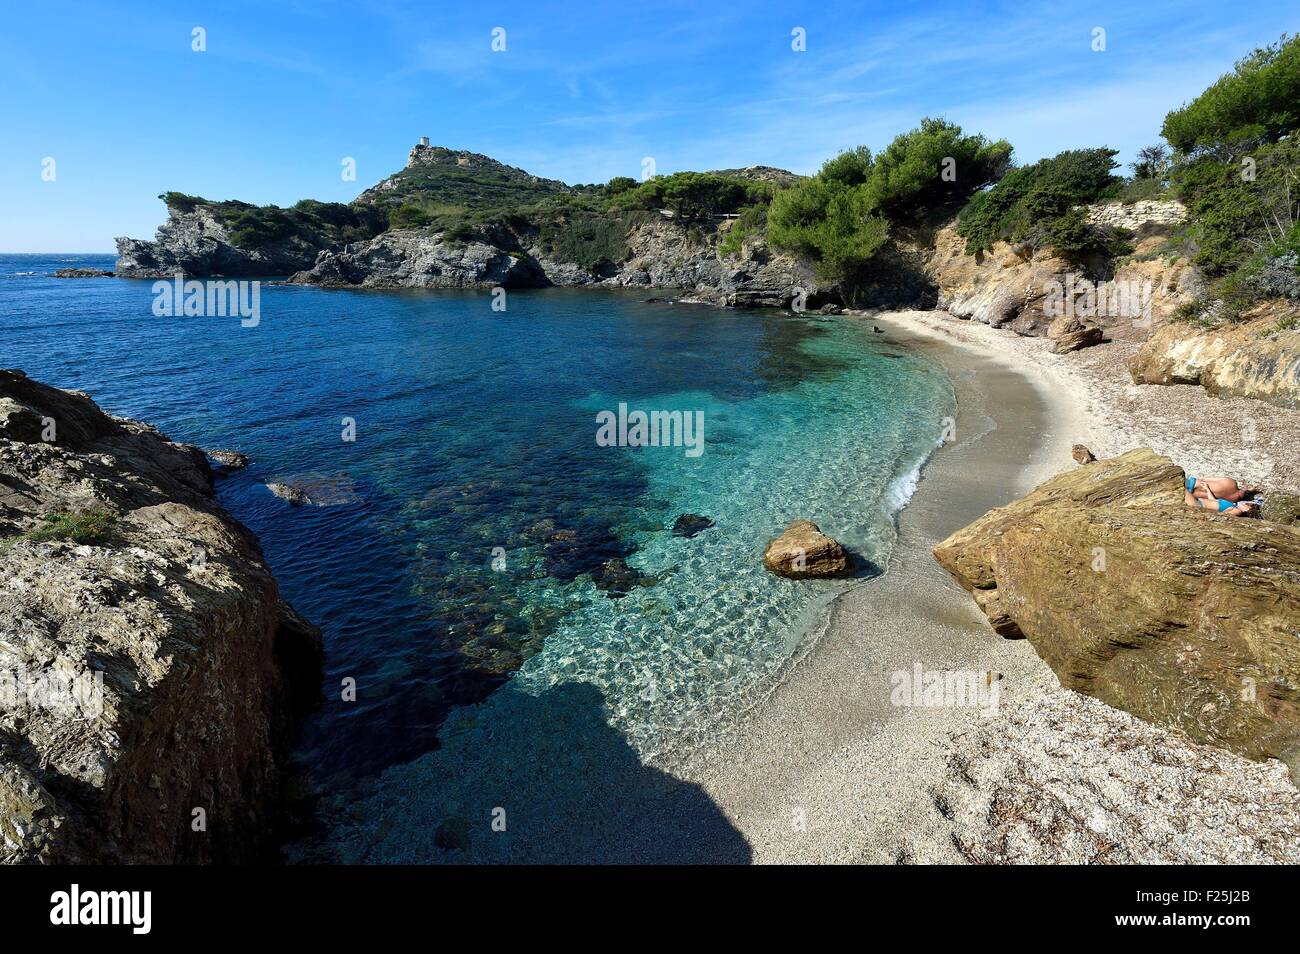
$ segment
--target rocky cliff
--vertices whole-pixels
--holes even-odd
[[[603,285],[675,290],[688,297],[722,305],[787,306],[801,288],[815,305],[822,290],[810,269],[790,256],[775,253],[761,241],[746,240],[738,251],[726,256],[718,247],[734,221],[682,224],[657,216],[630,224],[622,238],[628,251],[621,261],[604,261],[595,270],[554,256],[540,244],[536,229],[489,228],[468,241],[428,228],[390,231],[368,241],[321,252],[312,267],[292,275],[293,283],[332,286],[458,288],[527,287]]]
[[[169,216],[152,241],[120,237],[116,239],[118,260],[115,269],[117,276],[128,278],[170,278],[178,273],[197,277],[286,275],[312,266],[321,251],[334,245],[330,236],[309,230],[297,231],[284,237],[248,248],[239,247],[232,239],[229,227],[213,205],[200,205],[191,209],[169,208]]]
[[[105,415],[87,395],[41,385],[16,371],[0,371],[0,862],[115,863],[231,861],[252,859],[262,850],[282,779],[281,767],[296,716],[310,707],[320,690],[320,633],[284,603],[253,536],[213,501],[211,473],[201,450],[169,441],[149,425]]]
[[[1187,507],[1183,501],[1183,470],[1145,448],[1057,475],[1023,499],[989,513],[935,546],[935,557],[976,600],[998,633],[1025,636],[1066,686],[1155,723],[1176,727],[1195,741],[1218,745],[1251,758],[1280,757],[1300,776],[1300,641],[1295,632],[1300,615],[1300,534],[1295,527],[1266,520],[1229,517]]]
[[[1089,207],[1088,221],[1124,228],[1134,233],[1132,253],[1115,262],[1100,260],[1080,265],[1065,261],[1050,248],[1035,250],[999,241],[989,252],[970,256],[954,221],[938,231],[925,266],[938,289],[938,307],[959,318],[976,320],[1031,336],[1046,335],[1065,304],[1085,323],[1102,329],[1106,337],[1142,340],[1169,318],[1177,307],[1204,292],[1204,279],[1186,259],[1163,252],[1170,230],[1184,219],[1187,213],[1179,203],[1147,201],[1127,206],[1111,203]]]

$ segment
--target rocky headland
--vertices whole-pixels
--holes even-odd
[[[322,655],[320,633],[283,599],[253,536],[213,500],[212,473],[201,449],[170,441],[152,426],[103,413],[87,395],[45,386],[13,370],[0,372],[0,695],[0,862],[79,863],[174,863],[251,860],[264,857],[295,723],[318,699]]]
[[[1217,745],[1251,758],[1280,758],[1300,774],[1300,643],[1294,630],[1300,618],[1300,535],[1286,510],[1276,522],[1265,505],[1262,519],[1227,519],[1184,505],[1185,471],[1166,458],[1143,448],[1057,475],[1020,500],[993,511],[936,545],[933,555],[975,599],[997,633],[1026,638],[1066,686],[1155,723],[1174,727],[1195,741]]]

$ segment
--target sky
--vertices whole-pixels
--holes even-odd
[[[925,116],[940,116],[1013,146],[1022,164],[1071,148],[1110,145],[1126,164],[1139,148],[1157,141],[1164,113],[1191,99],[1251,49],[1300,29],[1300,6],[1293,2],[947,2],[655,2],[547,3],[435,2],[85,3],[7,3],[0,26],[0,252],[111,252],[115,235],[149,239],[166,216],[158,195],[167,190],[287,206],[305,197],[344,202],[403,166],[410,147],[424,134],[436,144],[483,153],[542,176],[577,183],[640,175],[647,156],[658,173],[765,164],[810,174],[837,152],[863,143],[878,151]],[[356,181],[343,179],[344,159],[355,160]],[[1105,49],[1094,50],[1096,28],[1104,30]]]

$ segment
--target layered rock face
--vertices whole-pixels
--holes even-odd
[[[445,240],[441,234],[418,229],[389,231],[369,241],[347,245],[342,250],[322,252],[311,268],[294,274],[291,282],[332,286],[451,288],[476,287],[537,287],[551,284],[535,261],[516,252],[509,252],[493,245],[478,241],[465,243]]]
[[[935,546],[935,557],[975,598],[999,633],[1026,636],[1064,685],[1155,723],[1177,727],[1195,741],[1219,745],[1250,758],[1281,757],[1295,774],[1300,761],[1300,535],[1293,526],[1196,510],[1183,504],[1183,470],[1145,448],[1056,476],[1021,500],[992,512]]]
[[[189,212],[169,209],[169,218],[158,230],[155,240],[150,241],[120,237],[116,239],[118,257],[116,267],[116,276],[130,278],[168,278],[180,273],[190,277],[287,275],[312,266],[320,252],[329,246],[317,237],[301,234],[290,235],[282,240],[251,250],[241,249],[233,244],[227,229],[210,207],[200,206]]]
[[[789,305],[801,289],[814,300],[820,287],[809,269],[789,256],[774,253],[761,242],[747,242],[737,257],[723,259],[717,251],[718,240],[730,223],[693,229],[665,218],[632,225],[626,237],[630,253],[625,262],[610,263],[597,274],[572,262],[552,260],[533,241],[536,236],[503,232],[489,236],[489,241],[454,242],[429,229],[393,230],[368,241],[322,252],[312,267],[293,275],[291,282],[330,286],[495,288],[606,285],[680,290],[689,297],[727,306],[783,307]]]
[[[310,707],[320,692],[320,633],[283,602],[254,537],[213,502],[210,471],[201,450],[173,443],[150,426],[104,414],[87,396],[41,385],[14,371],[0,371],[0,862],[118,863],[234,861],[255,858],[264,846],[270,812],[281,790],[281,765],[296,716]]]
[[[1255,398],[1285,407],[1300,408],[1300,328],[1285,329],[1300,313],[1294,306],[1276,301],[1251,313],[1250,319],[1239,324],[1201,331],[1185,324],[1170,324],[1158,331],[1130,360],[1130,370],[1135,384],[1200,384],[1212,393]]]
[[[1136,232],[1132,256],[1121,261],[1106,280],[1088,280],[1077,267],[1047,249],[1036,251],[999,242],[987,254],[967,255],[965,240],[957,233],[955,221],[938,231],[926,268],[938,288],[938,307],[960,318],[971,319],[1031,336],[1047,335],[1055,319],[1074,316],[1087,326],[1103,329],[1105,337],[1143,341],[1181,305],[1204,291],[1204,279],[1187,260],[1167,258],[1159,252],[1171,227],[1184,219],[1187,211],[1178,203],[1140,202],[1127,206],[1112,204],[1090,207],[1089,218]]]

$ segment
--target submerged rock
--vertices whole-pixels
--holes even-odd
[[[816,524],[807,520],[799,520],[791,523],[782,534],[769,544],[764,555],[764,564],[771,571],[781,576],[796,579],[843,576],[853,572],[853,558],[841,544],[821,532]]]
[[[705,530],[715,526],[715,522],[710,517],[694,514],[682,514],[676,518],[671,531],[672,535],[676,537],[692,538]]]
[[[83,278],[106,277],[115,277],[115,273],[112,271],[94,268],[61,268],[52,273],[49,277],[60,278]]]
[[[612,598],[621,598],[637,587],[653,585],[655,579],[628,565],[623,558],[613,558],[606,561],[597,568],[591,571],[591,578],[597,588]]]
[[[207,450],[206,455],[211,461],[217,464],[220,469],[227,471],[233,471],[245,469],[249,463],[249,458],[245,455],[236,451],[224,450]]]
[[[199,449],[173,443],[150,426],[104,414],[88,396],[44,386],[15,371],[0,371],[0,535],[7,538],[0,547],[0,679],[23,690],[18,706],[0,705],[0,861],[84,864],[235,861],[256,859],[265,846],[265,814],[277,803],[293,722],[320,697],[321,634],[283,601],[254,536],[213,502],[210,470]],[[47,442],[24,426],[32,418],[56,423],[56,440]],[[203,809],[207,830],[194,832],[195,809]]]
[[[1185,507],[1183,469],[1144,448],[1056,476],[1024,498],[990,513],[936,545],[934,555],[1004,632],[1023,634],[1065,685],[1158,724],[1177,727],[1194,740],[1217,745],[1254,759],[1274,756],[1300,765],[1300,642],[1295,633],[1300,614],[1300,530]]]
[[[309,506],[326,507],[353,503],[361,498],[352,479],[346,475],[323,475],[313,474],[296,477],[284,477],[266,483],[267,488],[274,494],[294,506]]]

